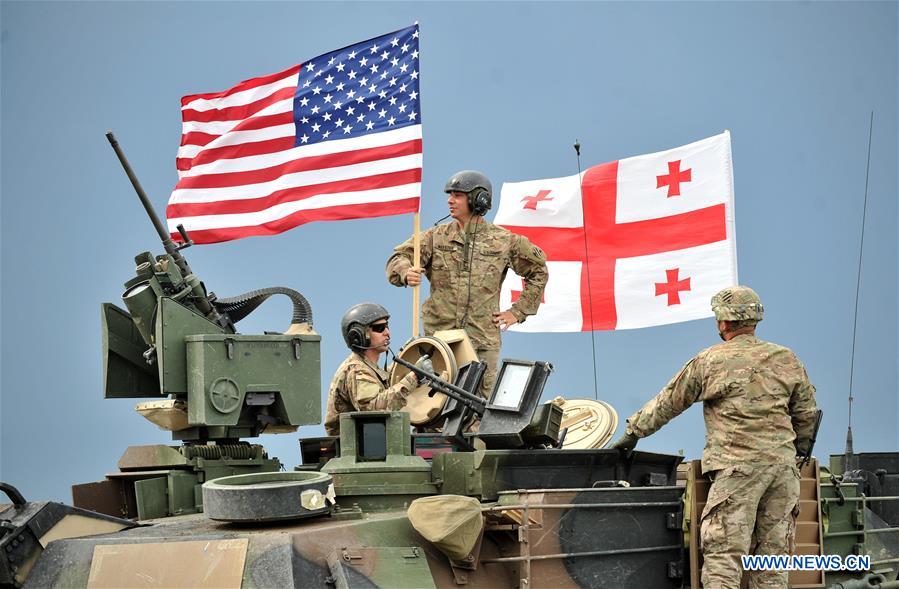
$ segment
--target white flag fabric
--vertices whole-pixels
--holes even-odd
[[[673,323],[712,316],[709,301],[718,290],[738,283],[737,274],[732,162],[729,132],[666,151],[618,160],[589,168],[578,176],[503,184],[495,223],[527,237],[546,252],[549,279],[538,314],[511,329],[529,332],[557,332],[626,329]],[[500,301],[501,308],[508,308],[522,289],[522,279],[510,272],[504,283]]]

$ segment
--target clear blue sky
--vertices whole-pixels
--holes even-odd
[[[825,415],[817,455],[841,451],[846,431],[853,319],[870,110],[875,114],[855,361],[853,422],[857,450],[899,451],[897,392],[897,11],[896,2],[579,3],[271,3],[1,2],[2,13],[2,379],[0,479],[18,485],[27,497],[70,500],[69,484],[103,479],[128,445],[170,442],[170,438],[133,411],[134,400],[102,400],[99,304],[119,299],[137,252],[162,249],[103,134],[113,129],[159,212],[176,181],[175,157],[180,135],[180,96],[223,90],[246,78],[272,73],[327,51],[421,22],[421,92],[424,138],[423,225],[445,215],[444,182],[456,169],[481,168],[499,187],[502,182],[571,175],[577,170],[572,143],[580,139],[584,166],[661,150],[732,130],[740,280],[760,292],[767,310],[759,335],[793,348],[807,365]],[[197,274],[221,297],[277,284],[295,288],[309,298],[322,339],[322,389],[346,353],[337,330],[342,311],[359,300],[377,300],[393,310],[394,339],[402,342],[410,334],[410,292],[387,285],[382,268],[391,249],[412,231],[409,216],[307,225],[278,236],[191,248],[186,255]],[[710,319],[663,327],[596,334],[599,396],[617,407],[622,420],[658,391],[695,352],[718,341]],[[593,382],[589,334],[511,334],[506,339],[504,356],[549,360],[556,366],[545,396],[592,397]],[[694,407],[639,446],[699,458],[703,442],[701,409]],[[239,325],[244,333],[283,329],[289,324],[289,304],[272,300]],[[263,444],[290,467],[300,460],[295,435],[263,437]],[[319,435],[321,427],[308,427],[301,434]]]

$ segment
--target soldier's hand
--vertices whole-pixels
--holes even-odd
[[[639,439],[635,434],[626,433],[610,446],[610,449],[615,449],[628,452],[634,449]]]
[[[518,322],[514,314],[510,311],[504,311],[502,312],[494,312],[492,318],[494,325],[498,327],[503,331],[507,330],[512,325]]]
[[[407,396],[410,392],[418,387],[420,383],[417,375],[413,371],[409,371],[409,373],[405,375],[403,379],[406,383],[409,388],[410,389],[406,392]]]
[[[807,438],[797,438],[794,443],[796,450],[796,455],[803,457],[807,456],[810,450],[811,444],[811,440]]]
[[[421,277],[423,270],[421,267],[411,267],[405,272],[404,279],[407,286],[415,287],[421,284]]]
[[[415,366],[420,369],[430,374],[434,373],[433,365],[428,354],[423,355],[416,361]]]

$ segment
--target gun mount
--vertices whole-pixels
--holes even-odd
[[[162,398],[166,401],[138,405],[138,411],[164,429],[171,430],[174,439],[198,443],[213,441],[228,443],[265,432],[294,431],[299,425],[320,423],[320,338],[312,328],[312,311],[308,301],[297,291],[282,287],[262,289],[231,298],[218,299],[193,272],[180,250],[192,243],[183,227],[177,228],[184,245],[176,246],[160,221],[112,133],[106,134],[160,237],[166,253],[155,258],[149,251],[135,256],[135,276],[124,284],[123,300],[127,311],[109,303],[102,304],[104,376],[105,398]],[[284,334],[245,335],[237,333],[234,325],[248,315],[272,295],[287,295],[293,303],[292,323]]]
[[[486,367],[483,362],[473,362],[461,368],[453,384],[430,372],[395,356],[395,362],[413,372],[436,393],[443,393],[449,398],[441,413],[443,424],[441,436],[453,440],[460,449],[470,450],[474,448],[464,434],[465,428],[472,419],[480,420],[477,436],[487,448],[500,449],[552,446],[560,446],[565,433],[560,431],[563,409],[552,403],[537,406],[548,377],[554,368],[548,362],[503,359],[495,386],[489,400],[477,395]]]
[[[172,432],[172,439],[183,442],[182,447],[146,446],[128,448],[119,463],[120,472],[109,475],[107,481],[72,487],[75,504],[118,516],[146,518],[198,511],[203,507],[198,485],[213,477],[280,470],[281,462],[268,456],[261,446],[239,441],[266,433],[292,433],[299,426],[321,422],[320,337],[314,330],[311,306],[301,293],[283,286],[256,290],[234,297],[218,299],[193,272],[180,250],[192,244],[183,226],[178,227],[181,245],[177,245],[164,227],[112,133],[106,134],[161,240],[166,253],[156,256],[144,251],[135,257],[135,276],[124,283],[124,309],[108,302],[101,305],[104,398],[152,398],[137,405],[136,411],[161,428]],[[294,304],[290,325],[284,333],[239,334],[234,326],[273,295],[286,295]]]

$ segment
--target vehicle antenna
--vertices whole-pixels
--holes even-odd
[[[852,404],[854,399],[852,392],[853,386],[854,361],[857,327],[858,304],[860,285],[866,216],[867,201],[869,180],[871,147],[872,143],[874,110],[870,115],[868,148],[866,168],[866,176],[863,207],[863,214],[861,232],[855,301],[855,305],[852,346],[851,350],[848,406],[848,424],[844,463],[844,470],[849,470],[853,468],[851,463],[854,452],[851,423]]]
[[[594,389],[594,399],[598,401],[598,386],[597,371],[596,352],[591,285],[590,270],[586,222],[586,218],[582,216],[585,253],[585,262],[587,278],[587,284],[589,307],[590,328],[592,349]],[[577,155],[578,184],[582,206],[582,215],[584,210],[581,168],[580,161],[580,144],[577,138],[573,146]]]

